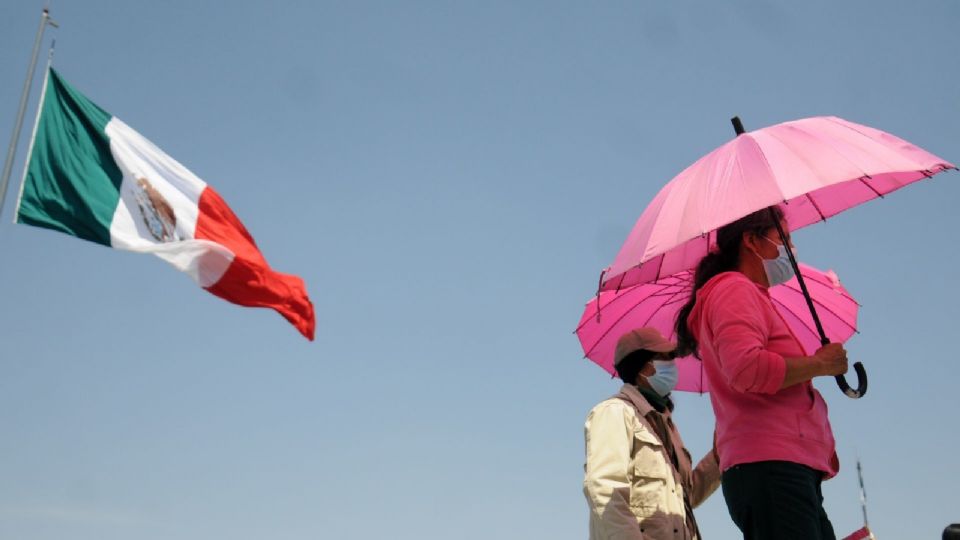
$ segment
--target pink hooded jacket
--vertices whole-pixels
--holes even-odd
[[[840,469],[825,401],[809,381],[780,390],[786,371],[785,358],[807,355],[781,316],[775,309],[766,289],[756,284],[739,272],[725,272],[709,280],[697,293],[695,306],[688,319],[689,328],[698,341],[705,374],[710,386],[710,396],[717,423],[717,445],[721,472],[737,464],[775,460],[799,463],[823,472],[826,479],[835,476]]]

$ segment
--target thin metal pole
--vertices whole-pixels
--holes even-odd
[[[21,181],[14,210],[13,222],[16,223],[24,190],[26,177],[29,171],[29,166],[33,151],[40,119],[44,105],[49,82],[50,70],[55,50],[55,40],[53,40],[48,54],[48,58],[41,90],[41,95],[39,101],[25,161],[21,177]]]
[[[0,213],[2,213],[3,205],[20,135],[36,65],[44,30],[48,24],[55,27],[59,27],[50,17],[48,8],[43,8],[40,24],[34,43],[26,78],[22,92],[18,111],[11,140],[5,160],[3,172],[0,178]]]
[[[869,530],[867,515],[866,498],[862,472],[861,465],[859,457],[858,456],[857,464],[857,468],[859,480],[860,492],[860,496],[862,508],[864,523],[864,527]]]

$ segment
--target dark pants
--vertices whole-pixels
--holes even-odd
[[[742,532],[745,540],[837,540],[833,528],[822,506],[823,499],[821,489],[822,473],[803,465],[782,461],[765,461],[734,466],[723,472],[721,481],[723,494],[731,517]]]

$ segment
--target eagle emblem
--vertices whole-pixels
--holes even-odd
[[[176,229],[177,221],[173,208],[162,195],[146,178],[141,177],[135,182],[134,193],[143,221],[151,235],[159,242],[170,242],[182,240]]]

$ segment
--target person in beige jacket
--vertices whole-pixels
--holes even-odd
[[[586,456],[584,488],[590,511],[589,540],[697,540],[701,538],[692,510],[717,489],[721,479],[715,447],[694,468],[689,454],[671,417],[673,406],[668,394],[676,384],[677,374],[672,354],[676,346],[653,328],[638,328],[619,338],[615,354],[615,367],[624,384],[617,394],[595,406],[588,415],[585,426]]]

